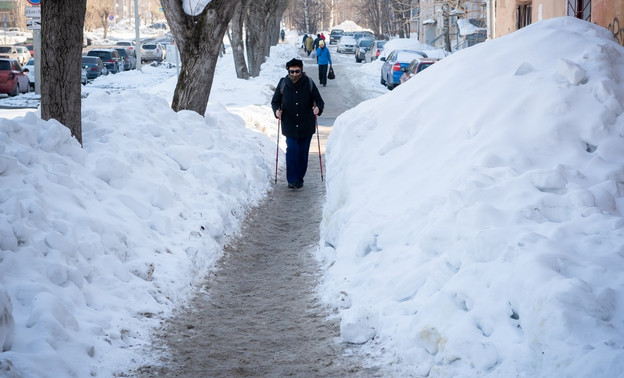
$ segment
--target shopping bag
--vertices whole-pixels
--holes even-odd
[[[329,69],[328,73],[327,78],[331,80],[334,79],[335,79],[335,74],[332,66],[330,66]]]

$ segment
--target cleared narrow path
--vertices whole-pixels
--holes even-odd
[[[288,376],[311,377],[367,377],[384,376],[375,368],[365,368],[363,362],[354,353],[357,346],[340,344],[338,319],[330,320],[328,310],[319,301],[315,292],[322,273],[313,256],[319,240],[319,227],[325,196],[324,184],[321,179],[316,135],[310,151],[309,166],[304,188],[297,190],[287,189],[284,170],[280,171],[278,184],[265,200],[249,214],[244,224],[240,237],[230,243],[213,273],[207,277],[202,291],[163,328],[155,348],[164,352],[161,366],[146,366],[134,375],[149,377],[279,377]],[[320,91],[328,103],[326,121],[331,124],[340,111],[336,98],[330,91],[339,92],[334,81]],[[321,154],[331,127],[320,126]],[[317,81],[316,67],[309,65],[307,60],[305,70]]]

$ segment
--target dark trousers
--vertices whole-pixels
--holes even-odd
[[[319,78],[319,82],[321,85],[325,85],[327,82],[327,77],[328,65],[326,64],[324,65],[318,65]]]
[[[312,135],[297,138],[293,137],[286,137],[286,141],[287,147],[286,152],[287,180],[289,184],[303,184],[308,164],[308,156]]]

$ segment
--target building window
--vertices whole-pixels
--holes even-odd
[[[532,3],[526,4],[519,4],[517,7],[517,29],[520,29],[532,23]]]
[[[591,0],[568,0],[567,15],[573,17],[581,19],[586,21],[591,22]]]

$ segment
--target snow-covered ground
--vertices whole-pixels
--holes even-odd
[[[612,40],[608,31],[584,22],[566,18],[541,22],[503,38],[449,56],[390,93],[379,84],[379,62],[342,67],[341,78],[374,97],[337,119],[327,147],[327,196],[318,258],[328,270],[320,293],[329,304],[340,309],[342,338],[345,342],[366,343],[364,350],[395,365],[398,376],[576,376],[611,377],[624,375],[624,347],[622,178],[624,121],[624,49]],[[35,112],[0,111],[0,315],[0,346],[0,376],[15,372],[25,377],[110,376],[142,363],[142,347],[150,343],[150,331],[179,304],[184,302],[218,257],[227,235],[234,234],[246,210],[269,192],[274,167],[276,122],[268,105],[273,86],[284,73],[284,62],[295,56],[301,37],[289,32],[288,43],[274,48],[259,77],[246,81],[236,79],[230,54],[219,61],[206,118],[190,112],[172,112],[169,107],[175,85],[175,68],[144,66],[143,72],[131,71],[98,79],[84,87],[83,119],[84,149],[57,122],[40,120]]]
[[[563,18],[539,22],[510,35],[466,49],[440,61],[390,93],[358,105],[337,119],[327,144],[327,201],[324,210],[320,256],[327,269],[324,293],[329,303],[340,303],[341,334],[344,341],[366,344],[373,354],[385,349],[389,362],[399,362],[403,376],[456,377],[620,377],[624,375],[624,176],[624,50],[607,30],[575,19]]]

